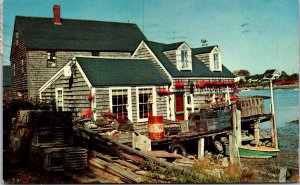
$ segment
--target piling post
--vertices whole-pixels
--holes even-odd
[[[233,129],[231,133],[230,135],[229,133],[229,151],[230,163],[233,164],[239,163],[239,155],[237,139],[237,116],[236,109],[234,109],[233,112],[232,120],[233,124]]]
[[[254,123],[254,135],[255,145],[258,146],[259,146],[260,135],[259,126],[260,128],[259,121],[260,120],[256,120]]]
[[[205,143],[204,140],[205,142],[204,138],[200,138],[198,141],[198,160],[204,160],[204,147]]]
[[[241,111],[237,109],[236,110],[236,125],[237,129],[236,131],[237,141],[237,145],[240,146],[241,146],[242,142],[241,135]]]

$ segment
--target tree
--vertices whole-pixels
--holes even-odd
[[[294,73],[290,75],[292,76],[290,77],[295,78],[299,78],[299,74],[298,73]]]
[[[250,72],[249,71],[244,69],[239,69],[241,70],[236,70],[232,72],[237,76],[246,76],[246,77],[250,76]]]
[[[279,75],[278,80],[282,80],[286,78],[286,77],[290,77],[289,76],[285,71],[282,71],[280,77]]]

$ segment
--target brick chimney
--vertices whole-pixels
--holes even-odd
[[[60,11],[60,5],[55,5],[53,6],[54,20],[54,24],[56,24],[60,25],[61,24]]]

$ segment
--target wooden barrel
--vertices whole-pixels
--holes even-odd
[[[154,140],[159,140],[164,138],[164,130],[163,117],[161,116],[149,116],[148,121],[148,133],[149,139]]]

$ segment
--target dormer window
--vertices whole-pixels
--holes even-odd
[[[219,54],[218,53],[214,53],[214,69],[219,69],[220,68],[219,65]]]
[[[56,67],[57,66],[56,57],[56,53],[52,51],[51,52],[47,52],[47,67]]]
[[[213,71],[222,71],[222,60],[221,56],[222,56],[220,51],[219,48],[216,47],[211,51],[210,56],[210,70]]]
[[[187,48],[183,49],[180,49],[180,48],[176,50],[176,65],[178,70],[187,70],[191,71],[192,69],[191,52],[192,51]]]
[[[182,69],[188,68],[189,64],[188,65],[187,55],[187,51],[183,50],[181,50],[181,57]]]

